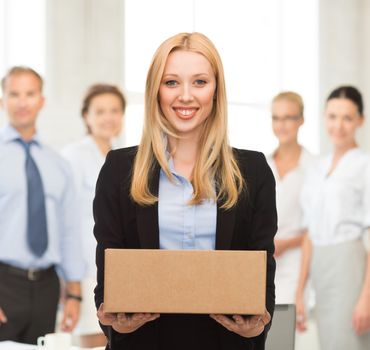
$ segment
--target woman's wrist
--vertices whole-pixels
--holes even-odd
[[[369,299],[370,301],[370,288],[366,287],[364,287],[361,292],[360,297],[361,298]]]
[[[296,299],[303,299],[304,294],[304,290],[302,289],[297,289],[296,293],[295,295]]]

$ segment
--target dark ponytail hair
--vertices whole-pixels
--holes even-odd
[[[328,97],[326,101],[328,102],[330,100],[336,98],[343,98],[351,100],[357,107],[358,110],[361,116],[363,116],[363,112],[364,108],[362,95],[358,89],[352,86],[340,86],[332,91]]]

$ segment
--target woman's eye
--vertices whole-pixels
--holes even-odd
[[[98,109],[95,111],[95,115],[98,116],[100,116],[104,114],[104,110],[100,109]]]
[[[177,81],[173,80],[169,80],[165,82],[165,85],[168,86],[176,86],[177,85]]]
[[[112,110],[111,108],[111,113],[114,114],[118,114],[122,113],[122,110],[119,108],[113,108]]]
[[[195,85],[200,85],[201,86],[206,84],[207,82],[205,80],[199,79],[195,81]]]

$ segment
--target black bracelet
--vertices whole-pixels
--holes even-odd
[[[77,301],[82,302],[82,297],[80,295],[76,295],[68,293],[66,295],[66,299],[72,299]]]

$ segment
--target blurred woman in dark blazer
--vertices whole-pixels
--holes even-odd
[[[165,41],[157,50],[153,58],[147,78],[145,96],[145,123],[140,146],[113,151],[109,153],[98,179],[94,204],[95,229],[94,233],[98,243],[97,248],[98,285],[95,290],[95,298],[99,319],[104,331],[109,338],[111,349],[156,349],[161,350],[196,349],[263,349],[275,303],[274,282],[275,265],[273,240],[277,227],[275,200],[275,180],[262,153],[230,148],[227,137],[227,108],[224,75],[221,61],[217,51],[209,39],[200,33],[181,33]],[[104,288],[104,252],[105,248],[267,250],[266,310],[264,314],[252,316],[234,315],[230,317],[222,315],[154,314],[112,314],[104,312],[103,298]]]

